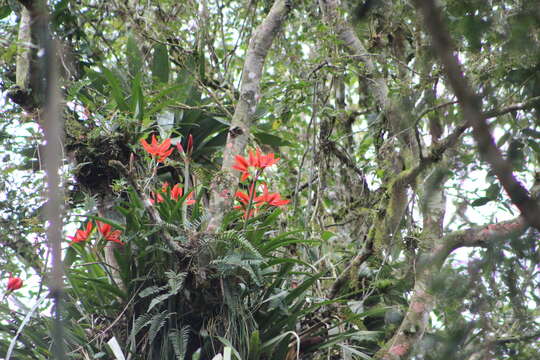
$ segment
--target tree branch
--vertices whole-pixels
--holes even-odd
[[[416,167],[409,171],[407,183],[411,184],[420,172],[429,166],[441,160],[444,152],[455,145],[461,136],[471,125],[469,121],[455,128],[454,131],[442,140],[431,147],[427,156],[422,158],[420,162]],[[500,116],[508,113],[514,111],[527,109],[533,106],[540,100],[540,96],[536,97],[533,97],[523,102],[514,104],[498,109],[494,109],[483,113],[482,116],[486,119]],[[431,108],[426,110],[418,117],[418,121],[428,112],[444,106],[456,103],[457,102],[449,102]]]
[[[350,276],[353,270],[358,269],[373,253],[373,240],[367,239],[362,249],[350,262],[341,273],[332,285],[330,290],[329,299],[334,299],[346,283],[350,280]]]
[[[360,179],[362,184],[363,194],[367,196],[370,192],[369,186],[361,169],[360,170],[347,154],[342,151],[337,147],[335,142],[330,140],[324,140],[322,145],[323,149],[328,150],[344,165],[354,171],[358,175]]]
[[[414,3],[423,16],[426,29],[433,39],[433,46],[443,65],[445,73],[462,109],[465,119],[473,126],[473,136],[476,142],[481,156],[489,163],[511,200],[518,208],[528,223],[540,230],[540,206],[530,197],[528,192],[518,180],[514,177],[511,164],[503,158],[501,151],[496,146],[485,117],[481,111],[481,100],[471,87],[461,68],[457,57],[453,54],[452,40],[442,18],[440,10],[436,8],[433,0],[415,0]]]
[[[371,78],[367,85],[375,95],[379,107],[384,111],[388,105],[388,88],[385,79],[379,73],[376,67],[372,61],[368,52],[357,36],[353,27],[348,22],[341,18],[338,12],[338,5],[337,0],[322,0],[325,19],[334,29],[340,39],[344,44],[346,48],[353,57],[362,62]]]
[[[461,247],[487,247],[491,245],[494,240],[512,236],[519,236],[529,227],[521,216],[511,220],[485,225],[464,230],[456,231],[446,235],[444,238],[444,242],[448,247],[449,253]]]
[[[536,96],[526,100],[526,101],[509,105],[505,107],[499,109],[495,109],[482,113],[486,120],[487,119],[500,116],[506,114],[510,112],[529,109],[537,104],[540,100],[540,96]],[[417,118],[417,122],[421,120],[425,115],[431,112],[450,105],[458,104],[458,101],[452,101],[444,103],[426,109],[420,113]]]
[[[440,244],[432,250],[431,254],[426,254],[417,265],[417,271],[415,284],[407,312],[402,323],[396,333],[376,355],[375,359],[394,360],[403,360],[408,359],[408,354],[413,347],[423,336],[429,315],[435,304],[435,297],[429,291],[429,281],[434,274],[438,272],[451,252],[461,247],[470,246],[486,247],[491,245],[495,240],[510,236],[517,236],[523,233],[528,227],[522,216],[511,220],[453,232],[444,236]]]
[[[62,215],[64,192],[59,173],[62,163],[62,144],[64,135],[63,122],[60,110],[61,98],[58,82],[58,69],[56,59],[56,44],[45,29],[45,34],[41,34],[44,46],[43,67],[46,71],[46,76],[44,80],[45,93],[43,94],[45,98],[44,115],[42,125],[45,143],[42,157],[45,171],[46,189],[47,200],[44,209],[44,217],[48,224],[46,232],[52,263],[51,275],[49,279],[49,289],[54,302],[53,346],[54,358],[61,360],[65,359],[65,351],[63,341],[64,331],[61,317],[64,300],[63,280],[64,272],[61,247],[63,222]],[[48,19],[44,2],[39,16]]]
[[[46,92],[45,84],[46,70],[44,63],[38,56],[38,51],[45,51],[48,33],[48,27],[47,6],[45,1],[39,0],[18,0],[23,6],[21,13],[21,17],[18,37],[19,47],[17,55],[16,72],[16,86],[12,87],[7,93],[7,97],[13,102],[20,106],[27,112],[32,112],[44,105]]]
[[[287,15],[291,9],[293,3],[289,0],[276,0],[265,19],[256,29],[250,41],[243,69],[242,80],[240,87],[240,97],[236,105],[223,155],[223,160],[221,173],[217,175],[211,185],[211,192],[210,205],[208,210],[209,216],[208,231],[213,232],[219,228],[224,214],[230,207],[234,197],[233,195],[238,183],[238,172],[232,169],[235,156],[243,152],[248,142],[250,127],[254,118],[257,105],[260,100],[260,84],[264,63],[268,52],[276,35],[280,29]]]
[[[505,107],[498,109],[491,110],[483,113],[485,119],[496,117],[515,111],[528,109],[536,105],[540,102],[540,96],[536,96],[526,100],[526,101],[509,105]]]
[[[527,334],[520,336],[513,336],[502,338],[494,339],[496,340],[492,341],[498,344],[504,344],[531,340],[536,339],[540,337],[540,331],[531,334]]]

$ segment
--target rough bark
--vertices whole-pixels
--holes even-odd
[[[423,230],[419,240],[420,255],[411,257],[414,262],[415,280],[409,307],[401,324],[392,337],[376,355],[376,358],[395,360],[410,352],[411,348],[423,337],[429,322],[429,315],[435,305],[435,297],[429,290],[429,283],[433,276],[439,269],[444,260],[436,257],[430,258],[428,254],[435,253],[443,234],[443,223],[445,214],[446,198],[443,186],[447,178],[441,171],[444,165],[440,165],[425,179],[423,188],[419,190],[421,201],[421,207],[423,219]]]
[[[214,179],[211,185],[211,197],[208,211],[209,215],[208,231],[213,232],[218,229],[222,221],[224,213],[230,208],[238,182],[238,172],[231,168],[234,163],[235,155],[242,154],[248,142],[250,131],[250,127],[253,121],[256,109],[261,97],[260,85],[264,63],[269,50],[276,35],[279,31],[293,4],[290,0],[276,0],[265,19],[256,29],[250,41],[243,69],[242,79],[240,87],[240,94],[231,123],[226,144],[224,150],[222,167],[220,172]]]
[[[38,0],[22,0],[18,1],[23,5],[18,37],[19,45],[17,56],[16,85],[7,92],[7,97],[12,101],[20,106],[26,111],[31,113],[43,106],[45,102],[46,91],[45,84],[45,79],[47,75],[46,67],[42,56],[37,56],[45,51],[48,34],[48,20],[46,2]]]

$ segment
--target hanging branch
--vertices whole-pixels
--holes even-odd
[[[503,158],[501,151],[496,146],[485,117],[481,111],[481,100],[473,90],[464,74],[457,57],[453,52],[452,40],[442,18],[441,13],[432,0],[415,0],[414,3],[423,16],[426,29],[432,38],[432,46],[440,59],[446,76],[460,104],[464,117],[473,126],[473,136],[477,144],[480,155],[491,167],[513,203],[517,206],[521,213],[529,224],[540,230],[540,208],[536,201],[530,197],[528,192],[525,188],[514,176],[511,164]]]
[[[254,119],[255,112],[261,97],[260,90],[260,84],[264,63],[269,50],[276,35],[280,29],[287,15],[291,9],[293,3],[289,0],[276,0],[265,19],[256,29],[250,41],[245,60],[240,88],[240,94],[231,123],[223,155],[222,171],[215,177],[211,185],[211,197],[208,211],[209,215],[208,231],[212,232],[218,229],[223,218],[223,214],[230,208],[233,199],[233,195],[238,183],[237,171],[232,169],[235,156],[243,152],[248,142],[250,127]]]

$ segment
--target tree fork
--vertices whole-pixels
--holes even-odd
[[[240,96],[236,105],[223,154],[223,161],[221,171],[214,179],[210,187],[211,191],[210,204],[208,211],[210,216],[207,227],[208,232],[215,232],[221,224],[225,212],[230,208],[238,182],[237,171],[232,169],[235,156],[243,152],[247,144],[250,132],[250,127],[253,121],[256,109],[261,97],[260,90],[260,84],[264,63],[269,50],[276,35],[281,28],[292,7],[292,0],[276,0],[263,22],[258,26],[250,40],[245,62],[243,67],[242,80],[240,87]]]

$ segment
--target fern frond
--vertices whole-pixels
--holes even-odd
[[[201,224],[200,220],[196,219],[191,219],[193,220],[186,220],[185,224],[184,225],[187,231],[194,232],[199,228]]]
[[[246,250],[251,253],[251,255],[255,256],[257,258],[262,259],[263,257],[257,249],[241,234],[240,234],[234,238],[234,241],[236,245]]]
[[[196,164],[193,164],[191,168],[192,175],[197,179],[200,180],[198,181],[204,185],[205,185],[209,184],[212,180],[213,174],[205,168]]]
[[[184,234],[185,232],[185,230],[181,227],[175,224],[167,222],[163,222],[162,225],[164,227],[168,229],[173,230],[181,234]]]
[[[218,240],[224,243],[227,249],[233,250],[238,247],[243,249],[247,251],[251,256],[262,259],[263,258],[259,251],[241,232],[234,230],[229,230],[224,232],[219,236]]]
[[[148,335],[150,345],[151,344],[152,344],[155,338],[161,329],[165,324],[167,320],[171,315],[168,311],[164,311],[155,315],[154,315],[151,321],[150,327]]]
[[[169,338],[173,346],[174,352],[177,360],[184,360],[187,349],[188,342],[190,329],[189,326],[184,326],[181,330],[175,329],[171,330],[169,334]]]
[[[169,294],[174,295],[176,295],[184,285],[184,282],[187,276],[187,272],[183,272],[177,273],[173,271],[168,271],[164,273],[167,276],[168,280],[168,284],[170,289]]]
[[[150,286],[140,291],[139,296],[139,297],[143,298],[148,296],[156,294],[166,289],[166,286],[159,287],[157,286]]]
[[[168,292],[155,297],[151,301],[147,311],[149,312],[157,305],[162,302],[166,300],[170,297],[176,295],[183,287],[184,283],[187,273],[183,272],[177,273],[173,271],[168,271],[164,273],[168,278],[168,286],[163,286],[157,289],[162,290],[169,289]]]
[[[133,336],[136,336],[139,332],[142,329],[148,325],[149,325],[152,319],[152,314],[148,313],[147,313],[140,315],[136,320],[134,324],[133,331],[132,329]]]

